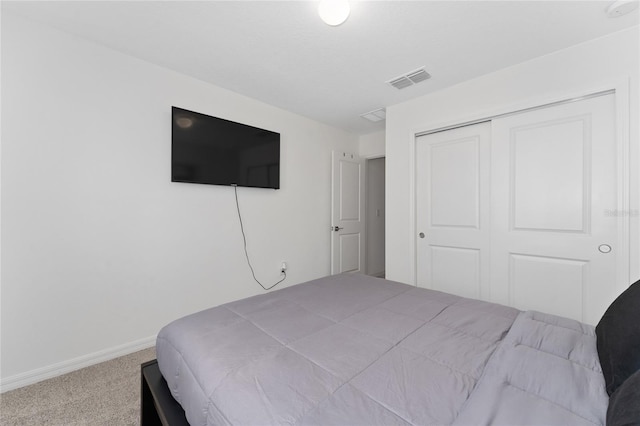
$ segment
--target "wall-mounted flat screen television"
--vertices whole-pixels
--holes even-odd
[[[172,182],[180,182],[280,189],[280,134],[275,132],[179,108],[174,106],[172,110]]]

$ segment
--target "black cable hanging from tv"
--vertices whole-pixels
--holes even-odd
[[[243,239],[244,250],[247,262],[252,274],[254,280],[265,290],[269,290],[273,288],[286,279],[286,270],[281,270],[284,277],[269,287],[265,287],[256,277],[255,273],[250,261],[247,248],[247,242],[242,219],[239,206],[237,186],[236,184],[231,184],[234,188],[236,205],[240,224],[240,227]]]

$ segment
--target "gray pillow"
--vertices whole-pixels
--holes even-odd
[[[596,327],[597,349],[600,362],[605,380],[607,394],[612,395],[625,380],[640,369],[640,281],[637,281],[624,291],[608,308]]]

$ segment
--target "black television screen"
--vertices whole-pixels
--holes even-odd
[[[172,182],[180,182],[279,189],[280,143],[280,134],[270,131],[190,111],[172,106]]]

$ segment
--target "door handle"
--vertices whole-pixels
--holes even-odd
[[[334,232],[338,232],[339,230],[343,229],[343,227],[335,226],[333,226],[332,229]]]
[[[599,246],[598,249],[601,253],[608,253],[612,251],[612,247],[610,245],[606,244],[603,244]]]

